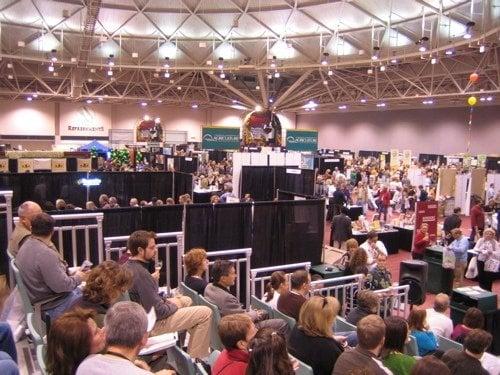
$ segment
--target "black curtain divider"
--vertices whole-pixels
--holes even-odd
[[[189,157],[191,156],[169,156],[168,158],[170,159],[174,158],[174,167],[176,171],[186,173],[194,173],[197,171],[198,167],[198,158],[195,156]]]
[[[486,159],[485,166],[488,171],[493,171],[500,172],[500,158],[498,155],[497,157],[491,156],[487,156]]]
[[[441,159],[444,163],[444,155],[434,154],[421,154],[423,153],[419,154],[418,161],[421,163],[427,163],[431,161],[434,162],[440,162]]]
[[[232,204],[218,204],[214,205],[213,216],[214,223],[212,227],[214,231],[213,242],[213,250],[225,250],[252,247],[252,203],[234,203]]]
[[[213,205],[208,203],[203,204],[198,204],[186,205],[185,228],[184,248],[187,252],[190,248],[199,247],[209,250],[213,249],[212,239],[213,228],[212,230],[213,222]]]
[[[219,150],[213,150],[208,152],[210,161],[215,161],[218,163],[224,160],[225,159],[227,159],[227,151]]]
[[[297,167],[279,167],[274,167],[275,171],[275,185],[273,191],[274,192],[273,196],[276,196],[276,190],[278,189],[308,195],[314,195],[315,172],[314,170],[306,169],[300,169]],[[290,170],[300,170],[299,174],[294,173]]]
[[[243,166],[241,173],[241,195],[243,196],[249,192],[255,201],[272,201],[275,196],[275,184],[274,167],[262,166]]]
[[[333,172],[337,167],[342,173],[344,170],[344,159],[339,155],[331,155],[327,156],[315,157],[314,162],[314,169],[318,169],[318,173],[324,174],[328,168]]]
[[[174,172],[174,188],[175,196],[172,198],[177,202],[180,195],[185,194],[189,194],[191,197],[193,190],[193,175],[190,173]]]
[[[254,202],[253,228],[252,247],[253,251],[252,258],[252,268],[264,267],[266,266],[283,264],[284,255],[280,252],[281,247],[280,245],[282,236],[278,230],[278,207],[277,202]]]
[[[295,200],[296,197],[299,197],[307,199],[317,199],[317,197],[309,195],[296,193],[282,190],[278,189],[277,191],[278,195],[278,199],[279,201],[288,200]]]
[[[8,264],[7,247],[8,246],[7,235],[6,222],[7,224],[6,215],[1,213],[0,218],[0,228],[3,228],[0,231],[0,247],[1,245],[0,252],[0,274],[7,274],[9,268]]]

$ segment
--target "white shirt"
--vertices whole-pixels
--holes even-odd
[[[270,301],[266,301],[267,295],[267,293],[265,293],[263,299],[262,297],[262,301],[270,306],[274,309],[277,310],[277,303],[280,296],[280,294],[276,291],[274,291],[273,297]]]
[[[374,263],[376,263],[376,258],[377,252],[375,249],[375,246],[379,251],[381,252],[387,256],[387,250],[384,244],[379,239],[376,243],[374,248],[371,245],[368,241],[368,240],[359,246],[367,253],[367,261],[368,265],[370,265]]]
[[[427,321],[429,325],[431,331],[438,335],[442,336],[446,338],[450,339],[453,328],[453,322],[449,317],[442,313],[437,312],[432,308],[426,309],[427,317]]]
[[[138,375],[153,375],[151,372],[141,369],[128,360],[116,356],[97,354],[88,357],[79,365],[75,375],[111,375],[115,374]]]

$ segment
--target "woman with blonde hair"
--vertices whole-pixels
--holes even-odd
[[[338,358],[343,351],[342,345],[334,338],[333,329],[334,322],[340,310],[340,303],[336,298],[332,297],[313,296],[304,303],[300,311],[299,320],[292,332],[289,339],[289,352],[298,359],[311,366],[315,375],[330,375]]]
[[[478,254],[477,258],[478,262],[478,270],[479,286],[483,289],[491,291],[493,281],[499,276],[500,256],[500,244],[495,238],[495,230],[491,228],[486,228],[483,233],[483,237],[479,239],[474,248],[474,249]]]

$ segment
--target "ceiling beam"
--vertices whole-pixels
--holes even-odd
[[[275,107],[279,108],[279,105],[283,103],[287,97],[299,87],[301,86],[303,82],[307,79],[312,72],[312,70],[308,70],[302,74],[292,85],[285,90],[285,92],[278,97],[274,104]]]
[[[208,74],[208,77],[217,83],[228,89],[243,100],[245,102],[249,105],[255,107],[260,104],[257,102],[252,98],[248,96],[228,83],[218,77],[217,75],[213,74]]]
[[[261,97],[262,99],[263,107],[267,107],[268,106],[268,102],[267,83],[265,78],[264,80],[264,72],[258,70],[257,75],[257,76],[260,88]]]

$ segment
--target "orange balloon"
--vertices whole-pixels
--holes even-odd
[[[470,74],[469,80],[473,83],[474,83],[479,79],[479,75],[477,73],[474,73]]]

